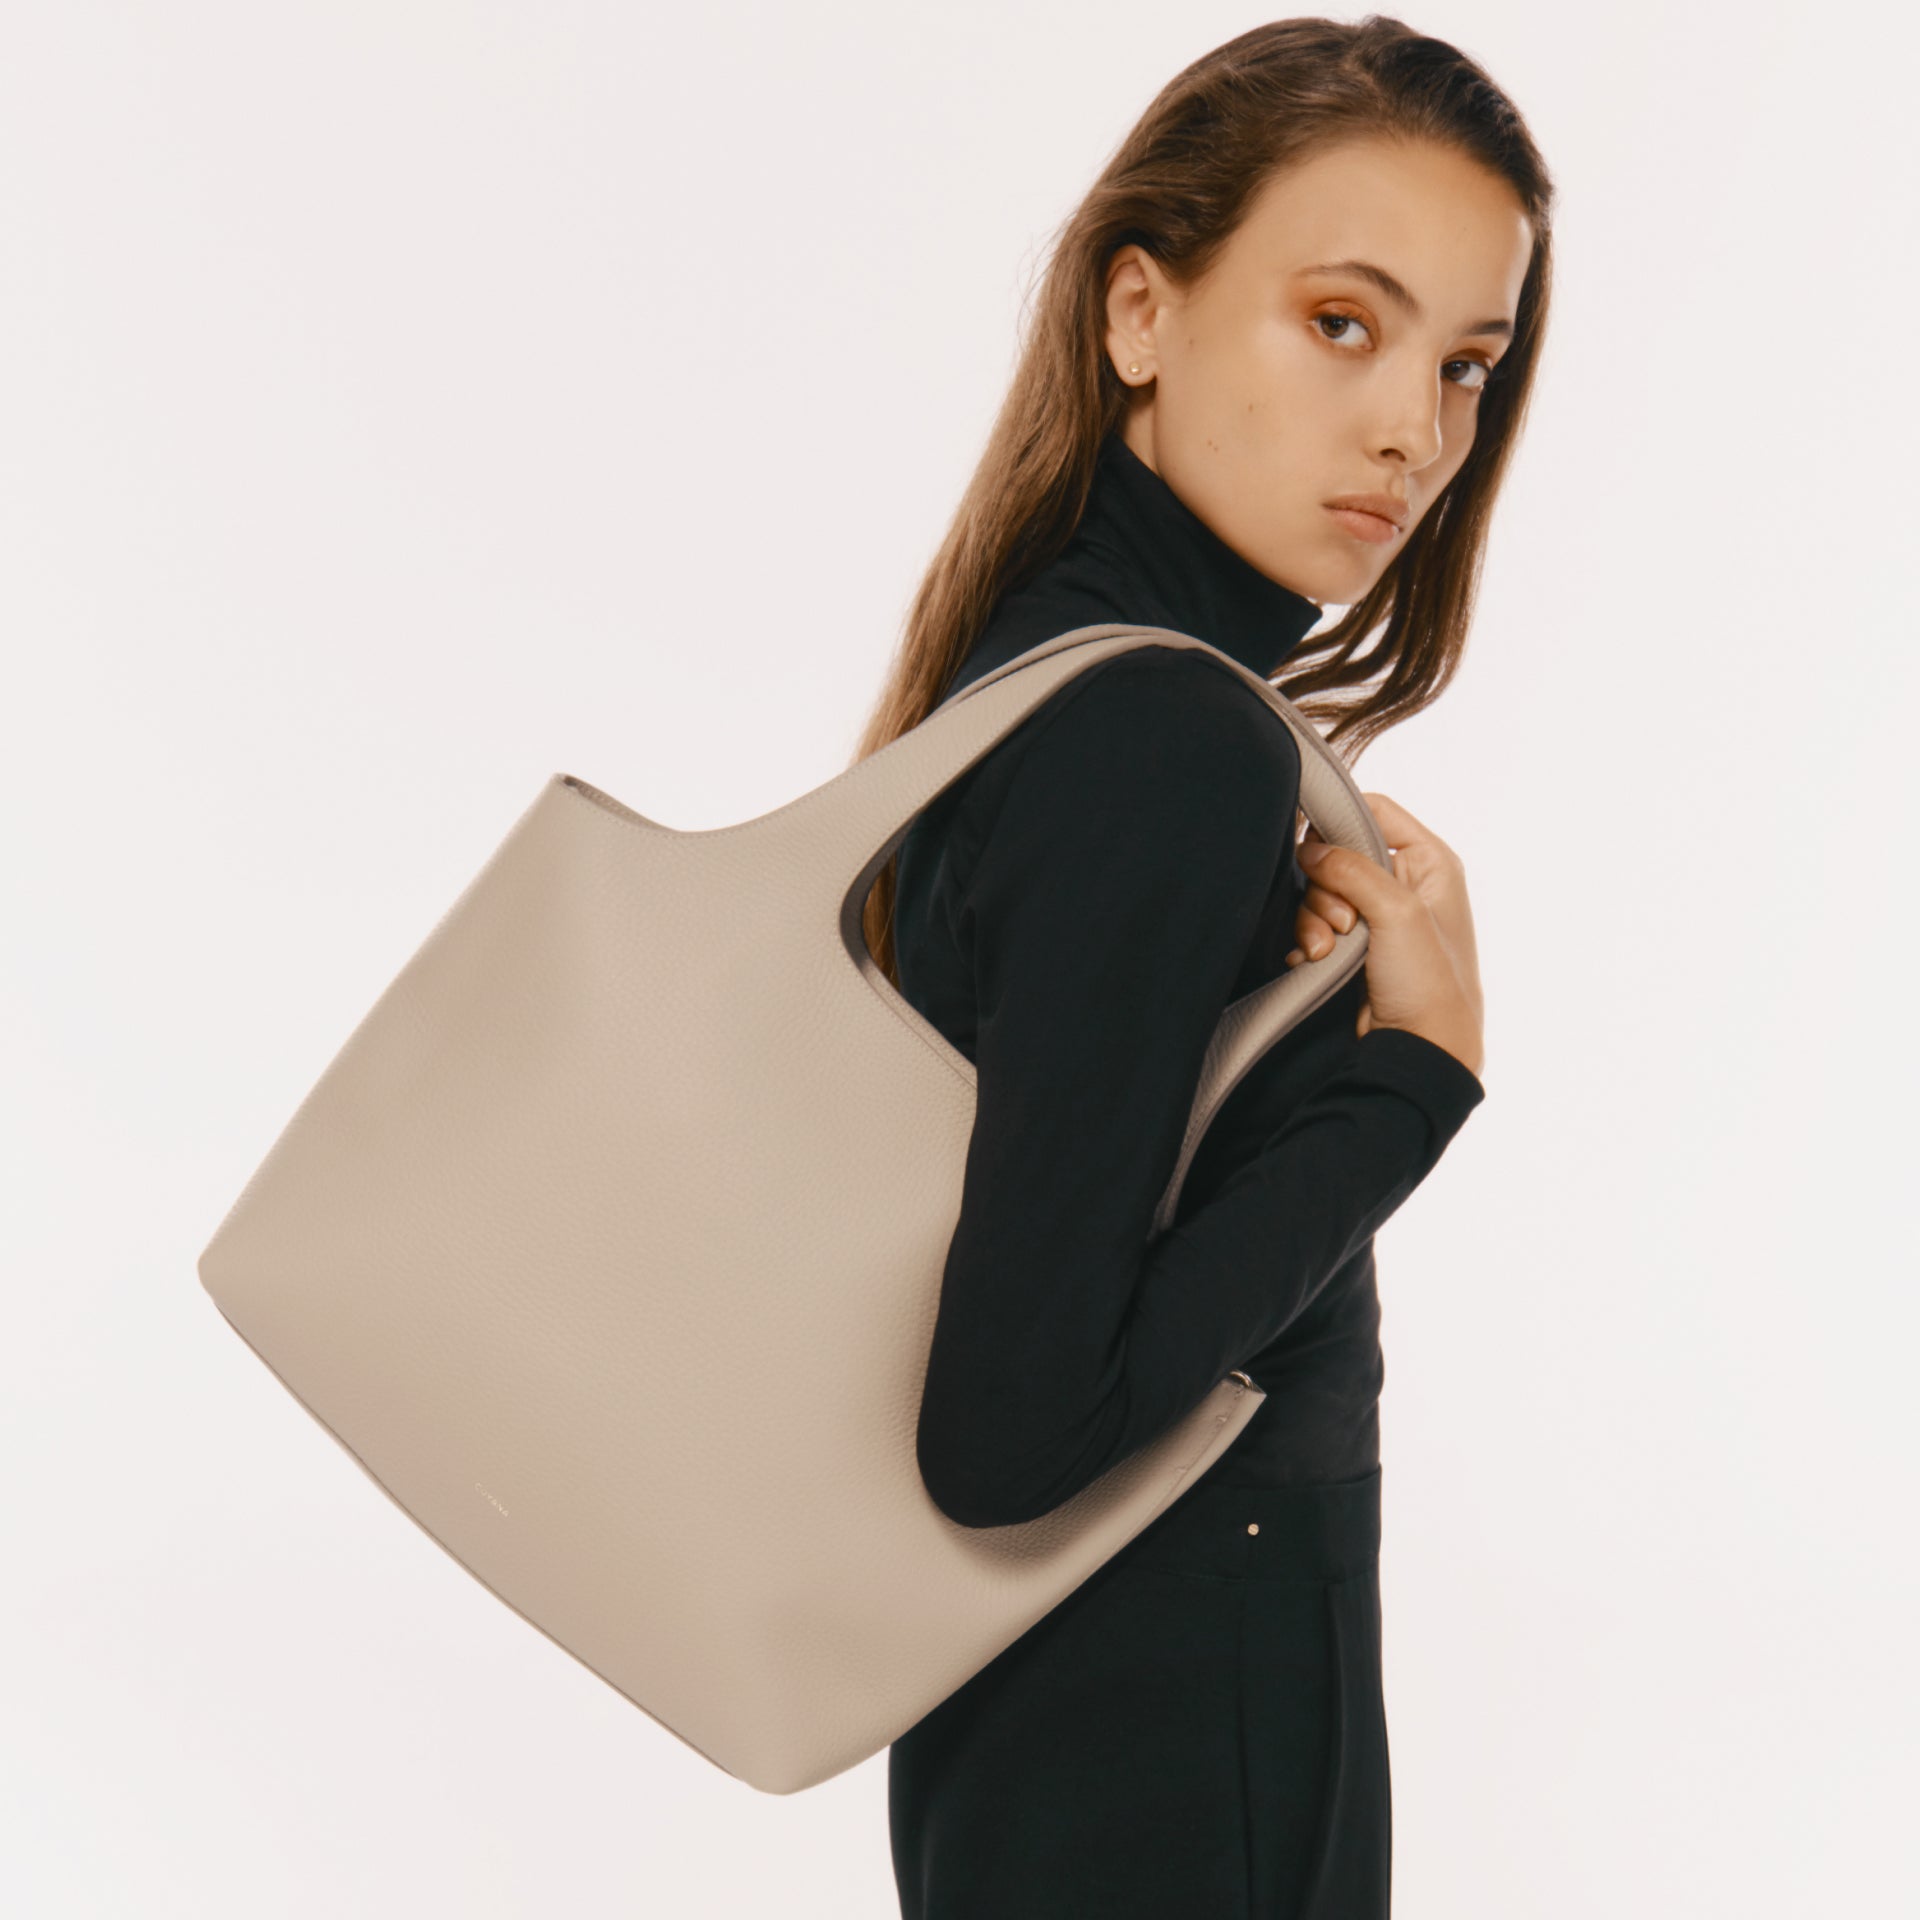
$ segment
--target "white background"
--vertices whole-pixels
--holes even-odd
[[[1221,4],[637,6],[63,2],[11,8],[0,78],[0,632],[4,632],[5,1389],[0,1405],[0,1907],[20,1916],[890,1916],[884,1754],[806,1794],[764,1796],[710,1767],[495,1599],[376,1490],[226,1326],[195,1274],[199,1250],[332,1053],[551,774],[571,771],[682,827],[752,818],[838,772],[1011,371],[1021,299],[1048,236],[1162,82],[1261,15]],[[1889,1913],[1913,1877],[1895,1850],[1915,1784],[1912,1125],[1915,363],[1909,16],[1784,5],[1553,7],[1433,4],[1416,21],[1479,55],[1522,105],[1560,183],[1557,306],[1531,430],[1501,513],[1466,669],[1439,707],[1379,743],[1357,773],[1431,821],[1468,859],[1489,999],[1488,1099],[1380,1242],[1388,1369],[1383,1570],[1398,1913],[1416,1920]]]

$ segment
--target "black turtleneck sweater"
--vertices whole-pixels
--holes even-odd
[[[1484,1091],[1476,1075],[1441,1046],[1400,1029],[1355,1034],[1365,971],[1278,1041],[1235,1088],[1201,1140],[1168,1231],[1152,1237],[1151,1220],[1177,1159],[1205,1051],[1225,1005],[1283,972],[1306,879],[1294,856],[1300,749],[1280,717],[1217,660],[1150,644],[1084,670],[1023,720],[921,813],[899,849],[895,939],[904,996],[977,1066],[977,1107],[920,1412],[919,1465],[930,1495],[957,1523],[1002,1526],[1047,1513],[1175,1423],[1233,1368],[1248,1372],[1269,1396],[1208,1480],[1273,1485],[1359,1478],[1379,1464],[1380,1314],[1372,1236],[1433,1167]],[[1269,579],[1195,516],[1115,431],[1103,445],[1089,501],[1069,542],[1030,584],[1002,597],[954,680],[955,689],[1061,631],[1108,620],[1163,626],[1203,639],[1267,677],[1320,618],[1314,603]]]

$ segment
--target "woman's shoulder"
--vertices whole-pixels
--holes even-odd
[[[1095,804],[1114,792],[1149,787],[1160,804],[1205,812],[1229,792],[1279,799],[1299,778],[1299,748],[1288,725],[1237,667],[1206,650],[1149,642],[1092,664],[1043,701],[982,760],[999,762],[998,788],[1044,784],[1066,804]]]
[[[1042,701],[924,811],[902,849],[903,863],[927,872],[936,863],[944,883],[961,893],[998,829],[1026,844],[1058,835],[1064,841],[1095,827],[1173,849],[1229,824],[1242,829],[1257,821],[1276,836],[1291,832],[1300,776],[1299,748],[1288,726],[1237,668],[1201,649],[1149,643],[1094,662]]]

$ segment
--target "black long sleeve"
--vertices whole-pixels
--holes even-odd
[[[1089,667],[1046,700],[927,808],[900,846],[894,935],[903,993],[978,1069],[978,1105],[921,1404],[918,1457],[930,1495],[960,1523],[1009,1524],[1050,1511],[1181,1417],[1230,1369],[1248,1370],[1268,1396],[1207,1478],[1262,1486],[1354,1478],[1377,1466],[1384,1361],[1373,1234],[1428,1173],[1484,1092],[1476,1076],[1440,1046],[1401,1031],[1354,1032],[1366,980],[1359,972],[1264,1053],[1223,1103],[1196,1148],[1170,1229],[1151,1239],[1152,1219],[1176,1160],[1206,1049],[1224,1006],[1282,973],[1306,879],[1291,851],[1301,762],[1292,733],[1251,688],[1206,653],[1144,646]],[[1256,673],[1273,674],[1322,610],[1230,549],[1114,431],[1103,445],[1083,512],[1062,549],[997,603],[953,676],[958,687],[1053,635],[1101,621],[1139,622],[1201,637]]]
[[[918,1428],[920,1468],[932,1498],[958,1523],[991,1527],[1051,1511],[1190,1410],[1221,1377],[1279,1339],[1427,1173],[1483,1092],[1477,1077],[1438,1045],[1402,1031],[1368,1033],[1195,1212],[1150,1241],[1151,1220],[1177,1156],[1206,1048],[1292,851],[1300,752],[1285,724],[1227,669],[1203,654],[1149,646],[1086,670],[1028,719],[1016,767],[954,893],[952,930],[973,964],[978,1105]]]

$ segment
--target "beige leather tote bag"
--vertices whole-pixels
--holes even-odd
[[[917,1474],[916,1419],[975,1106],[974,1068],[888,984],[864,944],[860,909],[877,873],[923,807],[1073,675],[1123,650],[1150,643],[1213,651],[1276,708],[1303,750],[1302,807],[1326,839],[1389,858],[1365,800],[1311,723],[1263,679],[1193,635],[1106,623],[1062,633],[969,685],[888,747],[773,812],[729,827],[681,832],[649,820],[576,777],[555,774],[353,1031],[246,1184],[197,1263],[204,1289],[259,1358],[419,1526],[506,1604],[696,1752],[754,1788],[784,1795],[825,1781],[886,1746],[1049,1611],[1202,1475],[1243,1428],[1264,1395],[1232,1373],[1171,1429],[1056,1510],[1029,1523],[971,1531],[938,1511]],[[1363,964],[1364,920],[1331,951],[1227,1007],[1207,1057],[1178,1164],[1155,1219],[1166,1226],[1199,1136],[1253,1060]]]

